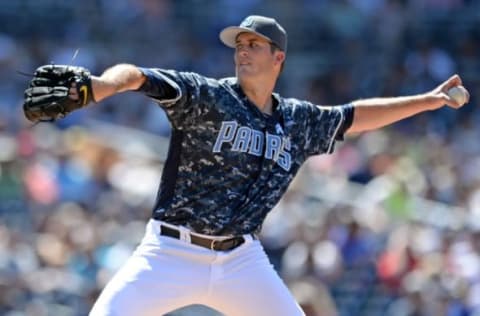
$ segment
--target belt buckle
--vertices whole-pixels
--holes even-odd
[[[213,239],[210,246],[210,250],[214,251],[216,250],[215,247],[215,243],[219,241],[215,239]]]

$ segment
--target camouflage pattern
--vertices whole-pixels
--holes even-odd
[[[335,140],[342,139],[346,112],[350,115],[352,111],[346,111],[351,105],[328,107],[320,107],[307,102],[274,94],[274,99],[278,102],[273,115],[266,115],[247,99],[235,78],[213,79],[196,74],[157,69],[139,68],[148,78],[140,90],[158,102],[166,112],[173,127],[169,153],[165,166],[153,214],[153,218],[177,225],[183,225],[199,233],[211,235],[240,235],[250,233],[258,233],[267,214],[278,202],[302,164],[309,156],[333,151]]]

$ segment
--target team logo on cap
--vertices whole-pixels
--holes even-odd
[[[253,26],[255,22],[255,21],[253,17],[248,17],[248,18],[244,20],[241,24],[242,27],[246,27],[249,28]]]

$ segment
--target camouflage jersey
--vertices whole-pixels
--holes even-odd
[[[330,107],[316,106],[308,102],[273,94],[274,108],[272,115],[263,114],[246,96],[235,78],[211,79],[197,74],[158,69],[139,68],[147,78],[139,90],[155,100],[166,112],[172,128],[171,140],[153,213],[153,218],[177,225],[182,225],[200,233],[211,235],[238,235],[250,233],[258,233],[267,214],[278,202],[302,164],[309,156],[333,151],[335,140],[343,140],[343,134],[351,125],[353,117],[353,107],[349,105]]]

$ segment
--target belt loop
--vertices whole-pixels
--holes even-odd
[[[252,234],[246,234],[244,235],[243,236],[244,240],[245,238],[245,243],[248,242],[252,242],[254,239]]]
[[[216,250],[215,247],[215,242],[216,244],[217,240],[213,239],[210,245],[210,250],[216,251],[214,250]]]
[[[180,234],[180,240],[184,241],[188,243],[191,243],[191,239],[190,230],[182,226],[180,226],[178,227]]]
[[[161,222],[159,222],[153,219],[151,219],[150,222],[153,232],[156,235],[161,235]]]

